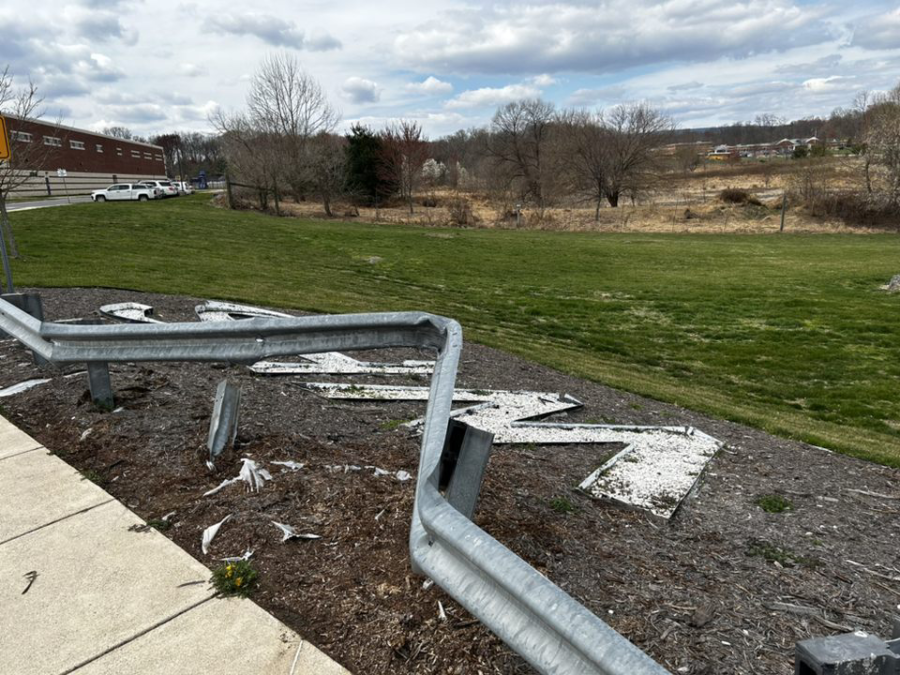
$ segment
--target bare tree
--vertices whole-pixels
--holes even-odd
[[[313,190],[321,200],[327,217],[333,216],[332,207],[333,201],[344,192],[346,179],[346,152],[347,140],[343,137],[323,132],[310,139],[308,150],[310,179]]]
[[[53,148],[45,145],[35,137],[28,142],[18,140],[18,135],[11,138],[11,156],[9,160],[0,162],[0,237],[5,237],[9,244],[9,253],[14,257],[20,257],[7,210],[7,200],[14,191],[29,180],[30,173],[45,166]],[[12,127],[40,118],[44,113],[42,106],[43,100],[38,94],[37,87],[31,82],[17,91],[14,87],[13,78],[7,66],[0,74],[0,114],[8,116]]]
[[[333,132],[339,120],[339,116],[329,102],[318,81],[306,72],[295,57],[287,53],[268,55],[253,77],[247,99],[247,105],[250,117],[259,129],[282,139],[282,172],[297,198],[304,197],[310,186],[310,162],[308,142],[316,134]]]
[[[136,138],[129,128],[122,126],[108,126],[101,129],[103,134],[124,140],[132,140]]]
[[[890,206],[895,207],[900,206],[900,84],[889,92],[876,98],[866,111],[866,154],[881,170],[883,174],[882,187],[880,191]],[[872,182],[867,173],[867,183],[870,193],[872,192]]]
[[[567,166],[571,189],[586,196],[595,206],[595,220],[599,221],[601,207],[607,193],[607,174],[610,161],[609,151],[611,147],[609,132],[605,126],[602,114],[580,110],[578,111],[565,111],[560,117],[564,141],[564,155],[567,159]]]
[[[537,99],[526,99],[509,103],[497,110],[492,120],[489,150],[499,168],[507,171],[511,182],[518,183],[521,197],[535,199],[542,218],[548,197],[548,184],[554,177],[550,163],[550,140],[552,126],[556,118],[553,104]]]
[[[401,120],[396,123],[389,124],[381,134],[382,146],[382,155],[380,161],[380,172],[382,179],[395,185],[402,198],[407,202],[410,214],[413,214],[413,199],[422,179],[422,168],[429,155],[429,149],[419,124],[408,120]]]
[[[606,178],[606,196],[610,206],[617,207],[622,194],[629,194],[632,199],[652,175],[659,148],[667,142],[674,127],[672,122],[662,111],[642,102],[616,106],[606,113],[599,113],[609,133],[609,161]]]

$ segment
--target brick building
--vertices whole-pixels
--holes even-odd
[[[27,154],[40,158],[41,166],[20,166],[21,171],[29,173],[29,180],[16,190],[16,196],[37,196],[73,194],[85,194],[113,183],[166,177],[163,149],[159,146],[136,141],[122,139],[90,131],[33,120],[6,116],[11,151],[15,157],[17,150],[27,143],[41,143],[44,151]],[[67,174],[64,179],[56,173],[62,168]]]

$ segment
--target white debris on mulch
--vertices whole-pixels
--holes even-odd
[[[296,462],[291,460],[285,461],[271,461],[270,463],[275,465],[279,465],[285,467],[282,471],[288,470],[293,471],[297,471],[304,468],[305,464]]]
[[[333,473],[336,472],[346,473],[367,470],[372,470],[375,477],[382,476],[391,475],[391,472],[372,465],[361,466],[355,465],[348,465],[323,465],[326,470]],[[403,482],[411,479],[412,475],[408,472],[403,470],[398,470],[392,474],[397,480]]]
[[[32,379],[0,389],[0,398],[9,397],[23,392],[51,381],[51,379]]]
[[[220,561],[227,563],[233,563],[237,562],[246,561],[250,559],[254,553],[254,550],[247,549],[241,556],[221,558]]]
[[[321,539],[320,535],[309,533],[297,533],[293,527],[287,524],[280,523],[275,521],[270,521],[283,532],[282,543],[286,543],[288,540],[295,539],[301,539],[308,540]]]
[[[262,361],[251,366],[251,370],[257,374],[276,375],[321,374],[363,374],[404,375],[417,374],[425,375],[433,373],[434,361],[425,361],[405,360],[398,365],[385,363],[366,362],[357,360],[337,352],[326,352],[328,353],[304,355],[300,357],[305,361],[293,363]]]
[[[204,303],[195,307],[195,311],[199,319],[204,322],[215,321],[227,321],[254,318],[291,318],[290,315],[280,312],[247,305],[215,301],[205,301]]]
[[[596,497],[610,500],[629,506],[643,508],[664,519],[669,519],[697,482],[706,465],[721,447],[721,442],[692,428],[684,430],[663,428],[658,430],[644,430],[636,432],[618,431],[617,442],[628,442],[628,446],[585,480],[580,487]]]
[[[132,323],[163,323],[160,321],[152,318],[154,310],[152,306],[142,304],[133,302],[127,302],[104,305],[100,307],[100,313],[110,318]]]
[[[230,514],[219,522],[207,528],[203,532],[202,537],[201,548],[204,555],[208,553],[209,546],[211,545],[213,539],[223,524],[229,520],[232,516],[232,514]]]
[[[643,427],[635,426],[543,423],[530,421],[582,406],[581,402],[567,395],[543,392],[459,389],[454,391],[453,402],[481,402],[476,405],[453,411],[452,416],[476,428],[493,433],[495,444],[625,444],[626,448],[582,483],[581,488],[600,498],[610,499],[626,505],[645,509],[662,518],[670,518],[697,481],[705,465],[715,454],[721,445],[716,439],[689,427]],[[425,387],[307,383],[305,387],[327,398],[365,400],[428,400],[429,389]],[[420,430],[424,421],[420,419],[406,425]]]
[[[220,485],[202,494],[202,496],[209,496],[215,494],[229,485],[242,481],[247,483],[248,491],[258,492],[264,485],[267,480],[272,481],[272,476],[268,470],[260,466],[253,460],[249,458],[241,458],[243,464],[239,475],[233,478],[224,480]]]

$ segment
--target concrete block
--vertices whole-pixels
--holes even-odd
[[[181,585],[209,579],[209,570],[156,531],[129,531],[143,522],[118,502],[110,502],[0,545],[0,673],[23,675],[61,673],[80,665],[141,634],[212,596],[208,584]],[[24,595],[27,573],[34,571],[38,576]]]
[[[0,416],[0,460],[27,451],[41,447],[41,444],[20,430],[13,424],[4,418]]]
[[[3,461],[0,473],[0,495],[4,495],[0,503],[0,543],[7,540],[81,511],[111,500],[109,495],[91,482],[83,479],[77,471],[56,457],[49,454],[44,448],[10,457]]]
[[[301,675],[349,675],[347,671],[251,601],[242,599],[214,599],[200,605],[75,671],[75,675],[120,675],[124,673],[140,673],[144,675],[216,675],[223,673],[238,675],[288,674]],[[296,667],[291,670],[296,657]]]
[[[796,644],[795,675],[900,675],[900,656],[890,649],[888,644],[876,635],[860,632],[810,639]]]

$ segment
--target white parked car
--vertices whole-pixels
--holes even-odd
[[[168,197],[172,196],[175,197],[179,196],[179,191],[176,184],[168,180],[143,180],[142,184],[151,186],[159,189],[163,197]]]
[[[194,189],[190,182],[186,181],[173,181],[173,183],[178,189],[181,194],[194,194]]]
[[[121,184],[115,184],[103,189],[91,192],[91,198],[94,202],[117,201],[126,201],[130,200],[147,201],[161,197],[162,193],[158,188],[138,183],[125,183]]]

